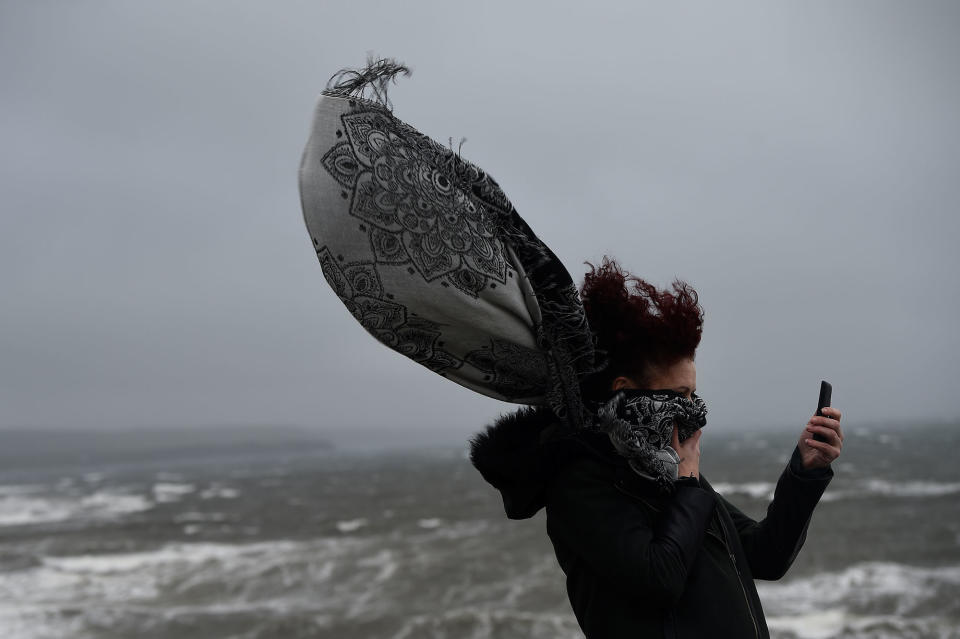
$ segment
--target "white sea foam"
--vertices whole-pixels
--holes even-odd
[[[1,487],[5,489],[0,493],[0,526],[14,526],[61,521],[70,518],[79,507],[73,500],[57,497],[48,497],[38,494],[44,491],[44,486],[24,485]]]
[[[191,511],[178,514],[173,517],[174,523],[186,523],[209,522],[220,522],[225,520],[227,516],[222,513],[206,513]]]
[[[69,500],[52,498],[12,496],[0,497],[0,526],[13,526],[56,522],[68,519],[77,511],[77,504]]]
[[[725,482],[719,482],[712,485],[715,491],[725,496],[732,494],[743,494],[755,499],[767,499],[772,498],[774,492],[775,484],[771,482],[760,482],[731,483]]]
[[[196,491],[194,484],[165,482],[159,482],[153,485],[153,493],[155,501],[159,503],[166,503],[178,501],[185,495]]]
[[[828,611],[788,618],[767,617],[767,623],[773,637],[781,637],[793,639],[830,639],[836,637],[849,637],[853,639],[903,639],[907,638],[926,639],[957,639],[960,635],[955,625],[948,620],[941,617],[924,616],[905,618],[895,615],[867,615],[845,614],[839,611]]]
[[[195,609],[224,604],[250,608],[258,604],[248,602],[243,590],[226,589],[239,599],[223,601],[223,585],[248,584],[251,589],[277,566],[296,565],[314,566],[311,562],[323,561],[326,556],[343,552],[344,545],[320,541],[305,545],[292,542],[265,542],[250,544],[171,544],[152,551],[44,558],[41,565],[34,568],[0,574],[0,637],[58,637],[87,635],[71,628],[78,603],[83,602],[84,615],[96,616],[98,610],[121,610],[128,605],[161,600],[164,593],[172,591],[187,592],[196,585],[206,592],[211,584],[217,586],[214,595],[206,595],[210,600]],[[38,629],[34,634],[21,633],[22,628]],[[40,631],[45,627],[55,629],[46,634]]]
[[[432,529],[441,526],[442,520],[438,518],[425,518],[418,520],[418,526],[425,529]]]
[[[339,521],[336,524],[336,528],[342,533],[354,532],[367,524],[368,520],[364,518],[358,518],[358,519]]]
[[[8,485],[0,485],[0,497],[15,495],[33,494],[44,491],[47,488],[41,484],[12,484]]]
[[[833,490],[828,489],[821,498],[824,501],[835,501],[839,500],[869,497],[914,498],[933,498],[960,493],[960,482],[943,482],[924,480],[892,481],[879,478],[869,478],[854,483],[848,488]]]
[[[378,582],[384,582],[391,578],[399,567],[393,553],[389,550],[384,549],[380,551],[375,555],[363,558],[357,561],[357,566],[363,568],[374,568],[378,570],[373,577],[373,581]]]
[[[450,609],[430,615],[425,614],[410,616],[391,639],[436,639],[455,636],[464,639],[488,639],[502,635],[504,629],[510,629],[509,636],[548,637],[559,639],[582,639],[583,635],[572,613],[526,612],[472,606]]]
[[[845,482],[842,488],[828,488],[821,498],[822,501],[832,501],[870,497],[912,498],[933,498],[960,493],[960,482],[944,482],[925,480],[894,481],[881,478],[867,478],[859,481]],[[719,482],[712,484],[715,490],[724,496],[737,495],[745,495],[751,498],[768,500],[773,498],[776,484],[772,482],[757,481],[737,483],[727,482]]]
[[[151,502],[142,495],[107,491],[98,491],[98,492],[82,497],[80,502],[83,513],[98,516],[107,516],[128,514],[143,511],[152,508]]]
[[[213,484],[199,493],[202,499],[234,499],[240,497],[240,492],[236,489],[217,484]]]
[[[489,532],[490,526],[490,522],[485,520],[464,520],[466,521],[449,522],[445,523],[441,526],[426,528],[423,534],[425,539],[458,541],[463,539],[474,538]]]
[[[391,547],[387,538],[339,536],[298,542],[287,541],[246,544],[179,543],[137,553],[47,558],[37,567],[0,575],[0,636],[37,637],[42,635],[11,633],[11,629],[35,627],[56,619],[60,635],[51,631],[48,636],[82,636],[89,625],[68,629],[76,614],[60,613],[83,602],[84,616],[111,609],[116,615],[163,608],[163,624],[182,616],[252,613],[282,619],[298,611],[331,624],[356,619],[369,620],[396,613],[396,596],[413,596],[414,614],[405,614],[394,637],[473,637],[486,639],[503,634],[536,637],[578,637],[578,626],[559,595],[555,610],[536,610],[545,593],[554,593],[560,576],[552,554],[517,571],[504,566],[493,579],[474,580],[486,562],[458,564],[470,578],[446,584],[423,582],[412,591],[407,570],[429,576],[463,552],[460,544],[443,545],[437,536],[429,552],[419,552],[420,538],[405,538],[405,545]],[[815,639],[840,636],[881,638],[892,637],[951,637],[948,620],[956,617],[958,604],[945,604],[960,585],[960,566],[929,568],[877,562],[854,565],[842,570],[790,580],[758,583],[773,637]],[[440,604],[436,612],[423,613],[423,601]],[[434,536],[438,530],[420,532],[420,536]]]
[[[303,542],[275,541],[243,544],[177,543],[142,552],[46,557],[39,566],[0,574],[0,637],[87,636],[77,628],[70,628],[76,621],[78,604],[95,624],[97,611],[111,610],[118,614],[144,604],[162,603],[164,620],[183,614],[211,613],[221,610],[241,613],[271,607],[278,615],[303,606],[313,612],[334,614],[345,609],[348,602],[371,585],[391,579],[399,562],[392,549],[373,552],[373,542],[352,538],[321,538]],[[20,633],[22,628],[41,629],[45,624],[51,628],[49,635]],[[177,606],[167,597],[172,595],[179,601],[186,595],[192,605]],[[331,585],[319,595],[317,588],[330,581]]]
[[[947,618],[960,612],[955,602],[953,611],[943,609],[943,602],[956,598],[949,593],[956,593],[960,587],[960,565],[937,567],[921,567],[885,562],[869,562],[852,565],[841,571],[820,573],[812,576],[779,582],[756,582],[770,628],[803,639],[818,639],[837,636],[849,631],[870,636],[899,636],[893,630],[897,629],[921,632],[920,636],[941,636],[939,630]],[[928,617],[931,607],[940,609],[943,617]]]
[[[155,550],[136,553],[123,553],[58,557],[48,557],[43,559],[44,565],[66,573],[87,574],[135,573],[162,565],[181,564],[202,564],[214,561],[224,562],[254,555],[261,555],[266,552],[279,552],[288,551],[295,546],[294,542],[262,542],[254,544],[222,544],[206,543],[184,544],[170,544]]]
[[[52,523],[78,518],[87,519],[101,519],[150,509],[151,503],[141,495],[104,491],[98,491],[89,495],[79,497],[60,495],[43,495],[31,490],[15,494],[0,495],[0,527]]]
[[[870,479],[865,481],[865,489],[872,493],[902,497],[936,497],[960,492],[960,482],[911,481],[899,482],[893,482],[882,479]]]

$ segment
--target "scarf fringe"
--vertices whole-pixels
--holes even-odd
[[[355,69],[345,68],[333,75],[328,82],[323,94],[337,97],[358,98],[371,100],[392,111],[392,104],[389,99],[387,93],[390,81],[396,82],[396,76],[401,74],[405,77],[411,76],[411,70],[405,65],[391,58],[376,58],[369,54],[366,67],[362,69]],[[369,90],[370,97],[364,94]]]

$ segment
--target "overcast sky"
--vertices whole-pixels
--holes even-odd
[[[960,134],[960,5],[954,2],[796,2],[792,3],[492,2],[35,2],[2,0],[0,15],[0,426],[139,428],[158,425],[285,424],[374,432],[436,431],[438,439],[459,440],[511,406],[459,387],[380,345],[356,323],[324,281],[300,212],[296,173],[318,93],[338,68],[363,65],[368,51],[397,58],[414,70],[390,91],[397,116],[438,140],[468,138],[461,153],[495,176],[522,216],[581,282],[585,262],[613,254],[627,268],[661,286],[680,276],[696,286],[707,313],[697,383],[710,409],[708,431],[741,424],[799,431],[815,407],[820,378],[829,380],[850,424],[956,418],[958,411]]]

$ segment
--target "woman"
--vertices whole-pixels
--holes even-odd
[[[787,468],[781,474],[765,519],[756,522],[715,492],[699,471],[701,430],[707,409],[696,395],[695,351],[700,341],[703,318],[695,290],[679,281],[667,292],[625,273],[614,260],[606,260],[587,274],[580,294],[599,349],[607,355],[606,367],[583,382],[582,391],[598,414],[597,428],[570,431],[544,407],[526,408],[505,416],[474,439],[470,458],[486,480],[501,492],[508,517],[527,518],[546,507],[548,533],[567,580],[568,595],[576,617],[588,639],[655,637],[769,637],[754,579],[780,579],[801,549],[814,507],[832,477],[831,462],[839,456],[843,438],[839,411],[829,408],[807,421]]]

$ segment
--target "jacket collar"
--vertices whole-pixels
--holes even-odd
[[[560,427],[560,423],[549,409],[541,406],[533,407],[527,406],[511,413],[502,415],[491,425],[473,437],[470,444],[470,460],[486,481],[500,491],[507,516],[513,519],[522,519],[531,517],[544,506],[544,492],[548,476],[540,440],[546,439]]]
[[[635,493],[641,493],[652,497],[656,495],[655,483],[634,473],[626,460],[618,454],[606,434],[583,431],[573,432],[547,408],[542,406],[525,406],[515,411],[502,415],[484,430],[473,437],[470,443],[470,460],[485,480],[501,493],[506,514],[510,519],[523,519],[531,517],[545,506],[546,489],[554,474],[572,459],[587,456],[593,458],[610,470],[611,480]]]

